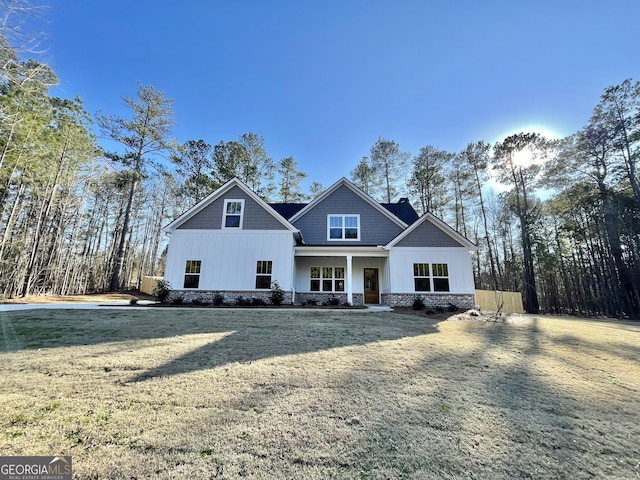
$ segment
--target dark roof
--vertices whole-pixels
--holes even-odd
[[[419,217],[407,198],[402,198],[396,203],[381,203],[380,205],[387,209],[390,212],[408,225],[410,225],[416,221]],[[288,220],[296,214],[308,204],[302,203],[270,203],[269,205],[278,213],[283,217]]]
[[[278,213],[283,217],[288,220],[292,217],[308,204],[302,203],[270,203],[269,205]]]
[[[417,213],[413,208],[407,198],[402,198],[396,203],[381,203],[381,205],[401,220],[408,225],[410,225],[416,221],[419,217]]]

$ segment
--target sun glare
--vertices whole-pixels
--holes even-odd
[[[530,149],[526,148],[525,149],[518,151],[513,154],[512,160],[514,165],[521,167],[526,167],[530,166],[533,162],[533,155]]]

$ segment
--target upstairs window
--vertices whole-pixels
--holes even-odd
[[[328,232],[327,239],[331,241],[337,241],[341,240],[352,241],[360,241],[360,215],[328,215]]]
[[[272,261],[257,261],[256,276],[256,289],[270,289],[272,284],[271,280],[272,272]]]
[[[244,200],[240,199],[241,200],[225,200],[224,203],[223,219],[222,226],[224,228],[235,228],[240,229],[242,228],[244,208]]]
[[[201,267],[201,260],[187,260],[186,262],[183,288],[197,289],[199,287],[199,283]]]

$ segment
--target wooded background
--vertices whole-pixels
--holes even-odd
[[[307,193],[302,191],[301,182],[306,177],[292,157],[274,161],[265,149],[263,137],[253,132],[213,145],[203,138],[178,142],[172,135],[173,101],[150,85],[138,85],[136,97],[122,97],[131,114],[125,117],[86,112],[80,98],[57,98],[48,91],[58,81],[51,67],[28,58],[28,51],[4,22],[0,31],[0,292],[5,297],[44,293],[69,294],[136,288],[144,275],[162,275],[167,241],[161,234],[161,227],[235,175],[267,201],[306,202],[324,189],[315,181]],[[377,201],[390,202],[407,195],[419,213],[433,212],[480,247],[473,261],[477,289],[523,292],[526,311],[621,316],[640,315],[640,190],[636,168],[640,151],[640,82],[622,78],[620,84],[606,88],[583,129],[564,139],[548,139],[535,132],[522,132],[491,145],[484,141],[471,141],[461,152],[448,152],[427,144],[417,152],[404,152],[393,139],[379,138],[366,158],[354,159],[350,178]],[[101,143],[94,132],[107,139]]]

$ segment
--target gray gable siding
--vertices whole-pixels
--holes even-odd
[[[301,231],[305,244],[310,245],[353,246],[376,245],[383,245],[387,243],[401,232],[403,229],[347,187],[341,186],[329,196],[316,205],[293,224]],[[327,218],[328,214],[360,214],[360,241],[327,241]]]
[[[179,226],[178,229],[215,229],[220,230],[222,227],[222,219],[224,204],[224,200],[239,199],[245,199],[244,206],[243,230],[286,230],[286,227],[275,218],[260,205],[255,201],[249,197],[239,188],[234,186],[199,212]]]
[[[464,245],[443,231],[428,220],[425,221],[394,246],[399,247],[459,247]]]

